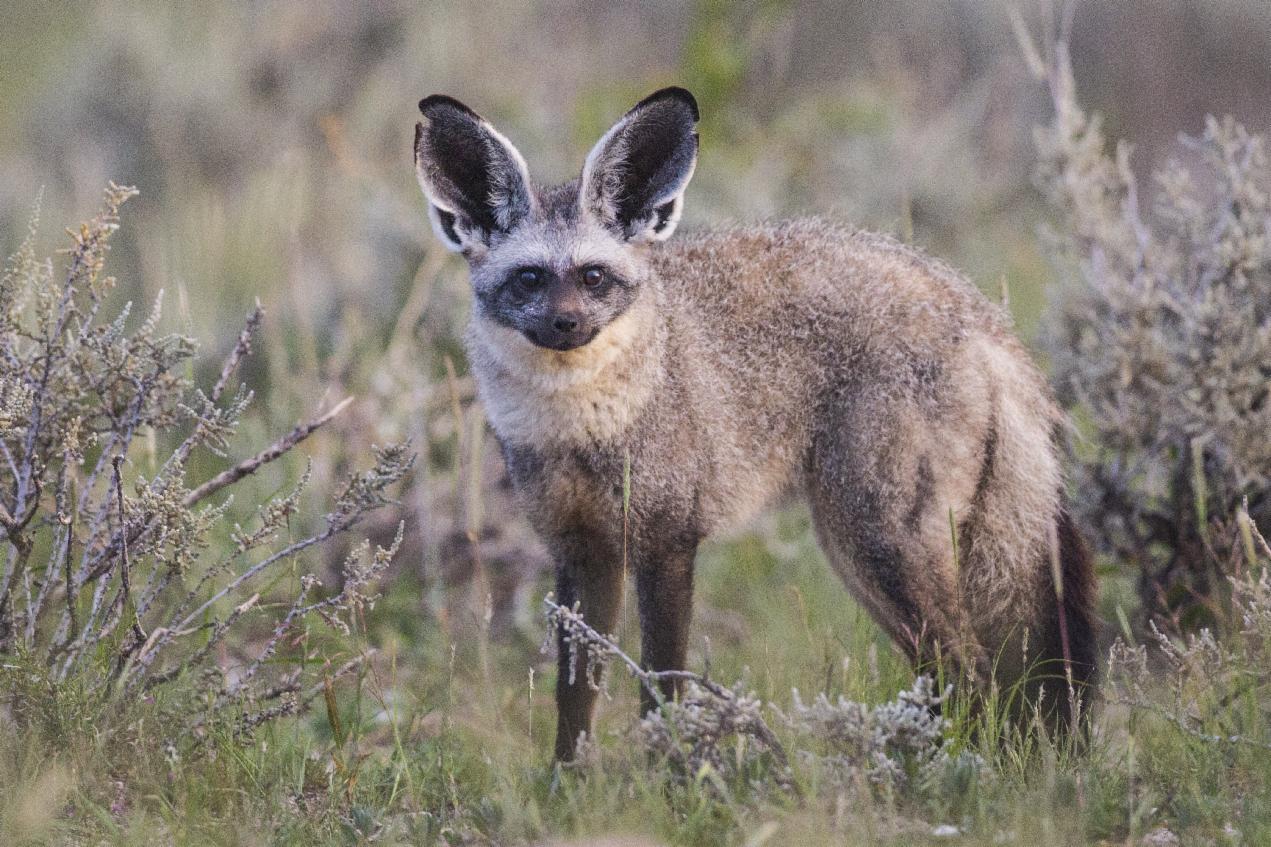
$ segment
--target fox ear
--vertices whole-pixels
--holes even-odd
[[[478,246],[488,246],[494,232],[508,232],[531,212],[533,201],[528,172],[523,158],[512,144],[476,113],[455,99],[442,95],[433,95],[418,103],[424,120],[416,125],[414,152],[417,177],[430,206],[429,215],[437,235],[450,250],[466,253]]]
[[[580,201],[583,211],[627,241],[659,241],[668,238],[676,228],[681,214],[683,193],[694,171],[698,147],[697,123],[699,111],[694,97],[685,89],[673,87],[659,90],[636,105],[604,135],[588,155],[581,177]]]

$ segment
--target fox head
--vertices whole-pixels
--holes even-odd
[[[493,126],[459,101],[443,95],[430,96],[418,104],[424,120],[416,125],[415,160],[418,179],[429,204],[429,215],[436,234],[449,249],[463,254],[469,265],[478,319],[520,335],[538,347],[564,352],[586,346],[636,302],[649,280],[648,247],[671,236],[680,218],[684,191],[696,166],[698,107],[692,95],[682,88],[667,88],[654,93],[633,107],[603,136],[587,156],[579,178],[554,188],[539,188],[531,181],[523,156]]]

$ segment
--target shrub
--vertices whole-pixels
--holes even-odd
[[[1219,748],[1228,767],[1234,755],[1248,754],[1265,764],[1266,751],[1271,750],[1271,681],[1266,672],[1271,654],[1271,548],[1244,511],[1239,512],[1236,523],[1240,549],[1248,564],[1247,572],[1231,581],[1233,626],[1220,641],[1208,627],[1184,638],[1172,638],[1153,627],[1151,643],[1156,649],[1156,661],[1150,663],[1147,648],[1118,642],[1112,649],[1109,670],[1109,701],[1129,707],[1135,715],[1164,724],[1163,736],[1179,736],[1198,749]]]
[[[344,633],[359,610],[373,600],[372,585],[395,551],[361,545],[347,558],[339,591],[324,594],[316,577],[296,573],[300,554],[352,529],[364,515],[387,502],[386,491],[412,463],[406,446],[378,449],[373,468],[350,475],[332,507],[311,534],[297,533],[307,471],[292,490],[259,505],[252,523],[228,525],[226,492],[247,492],[241,481],[286,455],[341,410],[343,403],[259,452],[196,486],[186,479],[187,464],[197,450],[222,457],[252,394],[231,384],[263,316],[254,310],[209,393],[195,389],[186,375],[197,347],[185,336],[159,333],[159,305],[130,333],[128,305],[112,320],[101,317],[115,280],[102,271],[121,205],[137,192],[111,184],[101,213],[73,233],[65,275],[55,275],[52,262],[34,257],[34,229],[5,269],[0,287],[0,522],[4,536],[0,582],[0,687],[9,715],[25,726],[65,718],[44,704],[71,689],[83,694],[81,717],[90,722],[144,698],[165,704],[188,742],[219,726],[238,734],[301,707],[329,685],[330,678],[358,666],[360,655],[335,670],[316,660],[307,629],[316,618]],[[155,446],[185,431],[169,451]],[[255,641],[240,644],[251,626],[259,633]],[[279,662],[279,655],[295,652],[296,662]]]
[[[1092,442],[1075,470],[1076,507],[1101,548],[1134,568],[1145,613],[1191,628],[1216,619],[1228,574],[1242,562],[1234,517],[1243,497],[1255,522],[1271,521],[1271,214],[1271,173],[1263,140],[1230,119],[1208,119],[1202,137],[1182,140],[1194,161],[1188,169],[1177,163],[1155,174],[1155,190],[1149,213],[1143,211],[1127,144],[1107,154],[1098,116],[1087,116],[1078,105],[1063,43],[1045,69],[1055,107],[1054,123],[1038,131],[1040,183],[1063,218],[1056,246],[1077,272],[1054,300],[1047,342],[1060,395]]]
[[[574,668],[588,674],[588,683],[602,691],[604,663],[615,659],[653,696],[659,707],[645,715],[636,727],[635,741],[668,767],[673,783],[701,783],[722,796],[729,795],[729,786],[776,787],[797,798],[804,796],[793,765],[798,764],[841,792],[864,789],[867,796],[917,798],[955,773],[983,780],[989,774],[983,759],[967,751],[955,752],[950,742],[952,722],[940,713],[953,688],[939,692],[931,677],[919,676],[892,701],[873,706],[840,696],[832,700],[823,692],[807,705],[795,689],[789,714],[761,701],[741,680],[728,687],[691,671],[654,671],[643,668],[609,637],[589,627],[577,610],[561,606],[547,597],[549,633],[562,632]],[[790,734],[794,759],[762,716],[767,708],[777,713]],[[676,699],[664,699],[657,683],[669,679],[681,680],[683,687]]]
[[[822,691],[811,704],[805,704],[796,689],[792,710],[787,722],[804,737],[824,751],[819,755],[808,750],[800,750],[801,757],[821,764],[832,782],[845,787],[869,785],[887,795],[928,786],[954,763],[980,769],[979,759],[968,753],[953,755],[946,742],[951,722],[940,714],[940,708],[951,693],[951,686],[939,694],[931,676],[917,676],[909,690],[899,692],[894,701],[874,706],[850,700],[842,696],[833,701]]]

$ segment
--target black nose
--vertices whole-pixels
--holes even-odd
[[[579,320],[575,317],[571,315],[558,315],[553,320],[553,327],[560,332],[571,332],[577,329],[579,325]]]

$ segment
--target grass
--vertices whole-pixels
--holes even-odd
[[[971,740],[995,733],[991,724],[955,709],[950,743],[977,752],[987,760],[983,771],[944,772],[934,785],[896,795],[838,788],[822,766],[794,757],[802,801],[778,789],[763,768],[724,785],[702,773],[681,781],[634,744],[635,682],[624,676],[612,678],[601,707],[599,745],[593,760],[579,770],[555,770],[549,758],[553,727],[552,664],[527,637],[482,648],[480,626],[453,618],[450,633],[422,617],[418,585],[400,578],[351,638],[380,652],[364,673],[308,716],[267,725],[247,744],[216,735],[194,752],[175,756],[154,704],[139,702],[103,725],[77,722],[94,693],[64,689],[51,693],[43,732],[18,733],[7,721],[0,730],[0,842],[10,844],[79,843],[142,844],[506,844],[573,839],[583,844],[618,833],[652,843],[697,844],[999,844],[1132,843],[1161,822],[1188,835],[1255,844],[1271,835],[1271,765],[1252,751],[1206,743],[1114,706],[1100,711],[1089,751],[1081,757],[1014,738],[1000,745]],[[693,664],[726,681],[740,676],[765,699],[789,711],[793,686],[808,700],[819,691],[877,703],[889,700],[912,678],[904,662],[835,581],[812,544],[805,516],[790,510],[776,515],[771,526],[710,547],[703,555]],[[768,708],[767,719],[789,743],[791,732]],[[620,630],[625,645],[637,640],[633,621]]]

